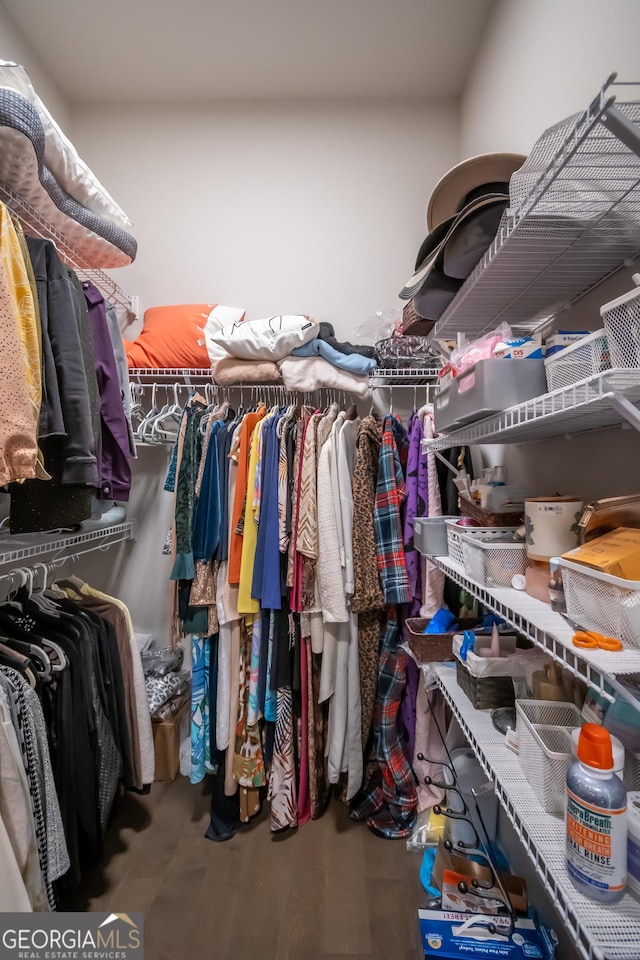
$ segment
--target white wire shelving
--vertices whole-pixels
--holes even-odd
[[[134,318],[137,299],[128,294],[114,279],[102,270],[96,267],[55,227],[51,224],[30,204],[22,197],[6,185],[0,184],[0,200],[15,214],[22,224],[26,232],[39,238],[53,241],[60,257],[79,274],[96,285],[106,298],[119,304]]]
[[[537,149],[537,162],[526,179],[522,198],[506,215],[494,241],[429,335],[434,340],[447,340],[460,332],[476,337],[504,321],[523,330],[531,330],[558,313],[640,253],[640,101],[617,102],[616,95],[638,84],[616,84],[612,75],[579,118],[556,125]]]
[[[88,523],[88,529],[64,536],[57,534],[39,534],[17,535],[0,540],[0,566],[14,565],[40,559],[58,559],[62,557],[79,556],[89,552],[105,549],[125,541],[135,539],[136,533],[135,521],[127,521],[107,526],[92,526]]]
[[[437,383],[437,377],[442,365],[435,363],[429,366],[410,368],[388,368],[378,367],[369,373],[369,384],[371,388],[382,388],[392,386],[411,386],[429,385]]]
[[[504,738],[493,726],[490,711],[476,710],[458,685],[454,669],[444,664],[437,664],[435,668],[438,684],[487,776],[494,781],[497,796],[545,887],[569,934],[573,936],[580,955],[587,960],[636,960],[640,954],[640,903],[628,894],[616,905],[602,905],[583,897],[572,885],[565,867],[565,829],[563,820],[544,811],[513,753],[505,746]]]
[[[612,687],[634,703],[633,695],[625,693],[616,682],[616,676],[640,674],[640,650],[627,647],[621,652],[592,651],[575,647],[572,642],[574,631],[560,614],[554,612],[549,605],[512,588],[494,588],[481,585],[467,576],[463,568],[447,557],[431,558],[444,573],[526,636],[572,674],[595,688],[610,701],[614,699]]]
[[[462,445],[505,442],[514,443],[530,442],[609,427],[640,419],[640,369],[614,369],[593,376],[570,386],[533,399],[429,441],[423,441],[423,450],[438,451]]]

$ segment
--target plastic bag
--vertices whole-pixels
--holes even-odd
[[[182,665],[184,657],[184,651],[179,647],[174,648],[164,647],[164,648],[145,651],[141,656],[143,669],[145,676],[162,677],[169,673],[179,670]]]
[[[457,374],[472,367],[481,360],[492,358],[495,348],[500,341],[512,337],[512,331],[508,324],[502,323],[496,329],[469,343],[453,351],[450,358],[450,364]]]
[[[378,311],[373,315],[369,317],[355,328],[353,334],[353,342],[367,344],[373,344],[378,340],[389,338],[402,330],[402,310],[393,308],[383,311]]]
[[[384,368],[415,368],[434,365],[437,359],[428,339],[424,337],[400,334],[376,341],[375,347],[378,366]]]

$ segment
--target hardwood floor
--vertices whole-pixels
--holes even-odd
[[[424,899],[419,880],[420,854],[408,852],[404,841],[386,841],[374,836],[364,825],[350,822],[345,807],[336,800],[323,817],[287,834],[273,835],[269,828],[267,810],[226,843],[213,843],[203,836],[209,821],[209,795],[181,777],[171,784],[155,784],[149,797],[124,796],[108,835],[105,861],[87,876],[79,894],[63,906],[67,909],[122,912],[142,911],[145,916],[145,960],[367,960],[418,960],[422,957],[418,932],[417,909]]]

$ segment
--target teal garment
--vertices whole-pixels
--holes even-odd
[[[212,638],[195,634],[192,638],[192,690],[191,713],[191,764],[190,779],[192,783],[198,783],[204,778],[205,774],[213,772],[210,753],[210,663]]]
[[[218,546],[221,526],[221,497],[217,434],[224,425],[224,420],[219,420],[212,424],[203,473],[201,486],[193,523],[193,554],[196,560],[211,561]]]
[[[186,408],[187,424],[183,444],[182,454],[177,475],[175,515],[176,554],[170,580],[193,580],[195,576],[195,566],[192,546],[194,513],[196,505],[195,487],[201,451],[200,421],[206,407],[198,401],[191,401]]]
[[[172,493],[175,491],[176,474],[177,468],[178,452],[182,422],[186,413],[186,408],[183,409],[178,430],[174,444],[170,461],[164,485],[164,491]]]

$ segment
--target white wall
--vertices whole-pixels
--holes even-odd
[[[619,80],[640,81],[638,42],[640,31],[640,3],[636,0],[498,0],[480,42],[475,63],[467,81],[461,107],[461,152],[463,157],[494,150],[510,150],[526,153],[547,126],[586,107],[611,72],[617,71]]]
[[[305,312],[334,323],[339,337],[351,338],[375,311],[396,308],[398,291],[410,273],[425,230],[425,204],[432,185],[458,157],[456,107],[421,103],[307,102],[237,103],[206,106],[147,105],[75,106],[71,134],[78,149],[133,220],[140,253],[133,266],[115,272],[125,288],[141,297],[143,307],[165,303],[218,301],[243,306],[254,316],[285,312]],[[160,553],[171,518],[172,497],[161,489],[168,462],[164,451],[146,448],[135,465],[130,515],[138,520],[139,538],[115,569],[108,585],[130,605],[136,626],[166,643],[169,623],[168,562]],[[91,573],[101,581],[100,568]]]
[[[8,12],[0,5],[0,59],[14,61],[21,64],[25,67],[38,94],[64,131],[68,133],[70,114],[70,104],[46,69],[42,67],[39,58]]]
[[[216,301],[245,307],[251,317],[298,311],[334,323],[339,336],[347,338],[376,311],[398,307],[397,293],[410,273],[425,231],[425,206],[432,185],[458,157],[456,106],[418,102],[306,102],[237,102],[214,105],[145,105],[79,106],[74,109],[71,132],[76,146],[134,221],[140,251],[134,265],[119,272],[122,285],[141,296],[144,305]]]

